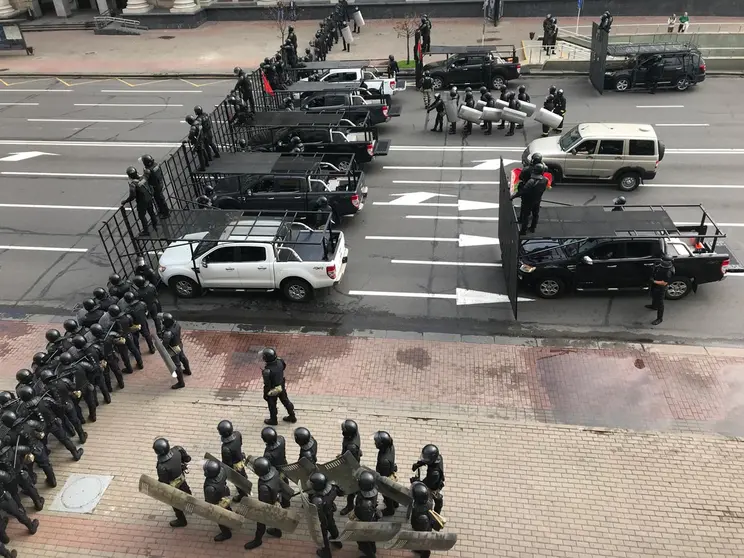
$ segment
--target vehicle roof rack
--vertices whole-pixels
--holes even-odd
[[[261,111],[253,114],[250,118],[249,123],[255,126],[296,126],[319,125],[327,126],[338,125],[344,116],[342,112],[328,113],[324,113],[320,114],[297,111]]]
[[[647,44],[612,44],[608,45],[607,50],[608,55],[617,57],[622,56],[627,56],[641,54],[656,54],[670,52],[679,52],[691,50],[698,50],[697,46],[691,43],[651,43]]]
[[[276,93],[280,93],[284,91],[292,93],[318,92],[323,91],[323,92],[330,91],[347,92],[356,90],[360,88],[360,82],[348,83],[332,83],[313,81],[297,81],[288,86],[286,90],[276,90]]]

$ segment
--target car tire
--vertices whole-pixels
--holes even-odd
[[[692,84],[691,80],[689,76],[680,76],[675,83],[675,89],[679,91],[686,91]]]
[[[687,296],[693,289],[693,285],[691,279],[684,277],[678,276],[672,278],[669,283],[666,291],[665,298],[669,300],[679,300]]]
[[[506,85],[506,80],[501,76],[493,76],[492,79],[491,85],[491,89],[499,89],[502,85]]]
[[[640,186],[641,182],[641,177],[639,173],[634,171],[624,172],[619,175],[617,179],[618,186],[621,191],[626,192],[630,192],[636,190]]]
[[[293,302],[307,302],[313,298],[313,287],[306,281],[299,278],[288,278],[282,282],[281,287],[284,297]]]
[[[630,79],[626,77],[620,77],[615,82],[614,89],[619,92],[623,92],[628,91],[631,87]]]
[[[168,284],[170,288],[178,298],[183,298],[188,299],[197,297],[201,294],[202,290],[201,286],[196,282],[190,278],[183,276],[175,276],[169,280]]]
[[[536,286],[537,295],[541,298],[548,299],[555,299],[564,295],[566,290],[566,283],[561,279],[554,277],[547,276],[538,280]]]
[[[434,90],[442,90],[445,88],[445,84],[444,79],[440,76],[435,76],[433,77],[432,78],[433,86]]]

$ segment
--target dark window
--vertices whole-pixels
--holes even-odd
[[[668,57],[664,57],[664,62],[665,66],[669,67],[673,67],[680,66],[683,64],[683,60],[681,56],[666,56]]]
[[[577,153],[593,154],[595,153],[598,141],[599,140],[586,140],[579,145],[576,149]]]
[[[298,178],[282,178],[276,177],[274,181],[272,189],[273,192],[299,192]]]
[[[634,242],[630,242],[626,243],[626,258],[646,258],[654,256],[659,250],[659,246],[658,242],[650,241],[638,241]]]
[[[253,262],[262,262],[266,260],[266,251],[265,247],[257,246],[241,246],[237,248],[238,252],[238,259],[237,261],[246,263]]]
[[[269,176],[261,177],[261,180],[256,183],[253,188],[253,193],[260,194],[264,194],[269,192],[272,190],[274,181],[273,177]]]
[[[320,96],[320,97],[311,98],[307,103],[307,107],[311,108],[315,108],[324,106],[325,102],[325,101],[324,97]]]
[[[623,256],[622,251],[622,244],[618,243],[605,243],[594,249],[590,256],[592,259],[601,260],[607,260],[620,258]]]
[[[600,144],[599,150],[598,154],[603,155],[623,155],[624,140],[602,140]]]
[[[208,263],[229,263],[235,261],[235,251],[234,247],[226,247],[224,248],[220,248],[210,253],[205,259]]]
[[[328,95],[325,100],[325,106],[341,106],[346,105],[347,100],[345,96],[341,95]]]
[[[652,140],[629,140],[629,155],[654,156],[655,154],[655,142]]]
[[[461,57],[457,59],[452,63],[457,67],[460,67],[466,65],[468,60],[467,57]]]
[[[482,65],[484,61],[484,56],[470,56],[467,61],[468,65]]]

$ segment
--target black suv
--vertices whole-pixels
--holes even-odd
[[[483,85],[489,88],[497,89],[511,80],[520,79],[521,65],[518,61],[514,62],[496,58],[490,53],[480,52],[482,53],[472,53],[456,54],[445,60],[434,62],[424,65],[423,69],[430,72],[435,89],[440,90],[447,88],[452,85],[468,85],[476,87]]]
[[[656,55],[660,55],[664,62],[664,68],[662,76],[658,84],[658,88],[673,88],[679,91],[683,91],[705,80],[706,72],[706,66],[702,55],[696,47],[688,45],[667,45],[663,44],[645,45],[612,45],[608,46],[608,55],[613,56],[627,56],[626,60],[617,62],[608,60],[604,81],[604,89],[622,92],[634,89],[645,89],[649,86],[647,77]]]

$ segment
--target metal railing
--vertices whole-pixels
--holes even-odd
[[[744,22],[704,22],[700,23],[690,23],[683,34],[704,33],[744,33]],[[613,24],[611,28],[611,34],[623,35],[654,34],[667,34],[669,25],[665,22],[661,23],[618,24]],[[591,33],[591,25],[580,25],[578,35],[588,37]],[[677,30],[679,26],[678,20],[673,27],[673,34],[677,34]],[[561,26],[560,33],[566,33],[566,29]],[[576,27],[570,26],[573,33],[575,34]]]
[[[94,19],[95,28],[102,29],[112,24],[117,24],[123,27],[143,30],[147,29],[139,24],[141,23],[136,20],[107,16],[96,16]]]
[[[552,46],[544,46],[541,41],[523,41],[522,46],[524,64],[533,65],[541,65],[548,61],[559,60],[589,60],[591,53],[591,49],[587,48],[563,41],[557,41],[556,45]],[[550,49],[549,53],[546,49]]]

